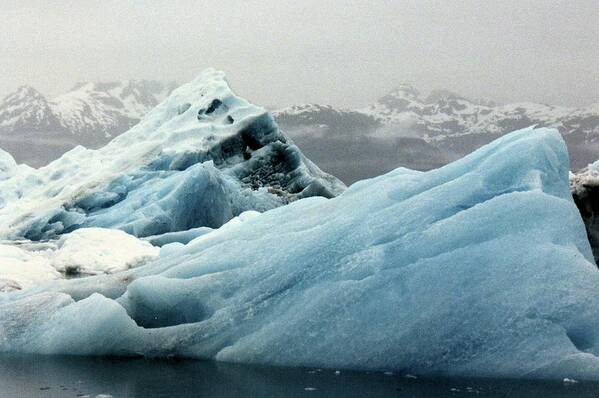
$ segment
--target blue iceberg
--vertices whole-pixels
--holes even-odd
[[[49,240],[81,228],[101,227],[121,230],[138,237],[153,236],[203,227],[215,228],[247,210],[264,211],[306,197],[317,195],[328,197],[336,196],[345,189],[344,184],[322,171],[305,157],[296,146],[280,130],[269,113],[237,96],[232,92],[222,72],[208,69],[191,82],[178,88],[164,101],[146,115],[141,122],[100,149],[92,151],[78,146],[50,164],[38,169],[16,166],[11,156],[0,151],[0,238],[10,239]]]
[[[462,159],[437,170],[424,173],[401,168],[374,179],[357,182],[336,198],[310,197],[261,213],[242,213],[214,231],[198,235],[187,244],[171,243],[164,246],[158,259],[142,267],[112,275],[60,281],[0,296],[0,351],[56,354],[210,358],[222,361],[262,364],[362,369],[380,369],[424,375],[599,379],[599,276],[580,215],[570,195],[568,183],[568,157],[563,140],[555,130],[527,129],[509,134]]]

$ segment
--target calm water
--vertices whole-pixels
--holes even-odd
[[[232,365],[211,362],[191,361],[154,361],[137,359],[2,356],[0,360],[0,398],[57,397],[93,397],[100,396],[149,398],[154,397],[396,397],[434,398],[439,397],[599,397],[599,383],[581,383],[566,385],[560,382],[541,382],[476,379],[438,379],[434,380],[414,379],[376,372],[367,373],[342,371],[337,375],[334,370],[276,368]]]

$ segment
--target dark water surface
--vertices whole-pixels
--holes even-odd
[[[0,398],[57,397],[138,397],[142,398],[165,397],[376,397],[424,398],[451,397],[599,397],[599,383],[574,383],[477,379],[417,379],[379,372],[354,372],[323,369],[257,367],[198,361],[158,361],[137,359],[20,356],[0,356]]]

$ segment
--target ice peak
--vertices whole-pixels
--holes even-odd
[[[344,184],[324,173],[302,155],[297,147],[284,136],[270,114],[233,93],[226,81],[224,72],[208,68],[192,81],[179,87],[143,117],[139,123],[97,151],[77,147],[43,168],[31,171],[36,177],[26,181],[16,178],[9,182],[16,190],[7,189],[6,208],[0,208],[0,220],[11,219],[15,213],[10,208],[25,208],[34,214],[31,219],[0,232],[35,240],[49,238],[89,225],[120,229],[140,237],[206,226],[217,227],[245,210],[267,210],[306,196],[334,196],[344,190]],[[117,104],[107,101],[100,95],[95,103],[99,110],[112,111]],[[60,111],[65,116],[82,102],[74,95]],[[32,200],[16,200],[19,195]],[[130,96],[122,96],[123,105]]]

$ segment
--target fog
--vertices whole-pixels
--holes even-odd
[[[0,48],[0,98],[22,84],[31,84],[50,97],[66,91],[76,82],[143,78],[184,82],[206,67],[212,66],[225,70],[236,92],[262,105],[281,106],[295,103],[314,102],[345,106],[364,106],[400,82],[410,82],[423,91],[438,88],[446,88],[474,98],[485,97],[501,102],[530,101],[572,106],[599,102],[599,8],[595,1],[461,1],[457,2],[433,1],[259,1],[72,1],[50,2],[44,0],[23,2],[1,1]]]

